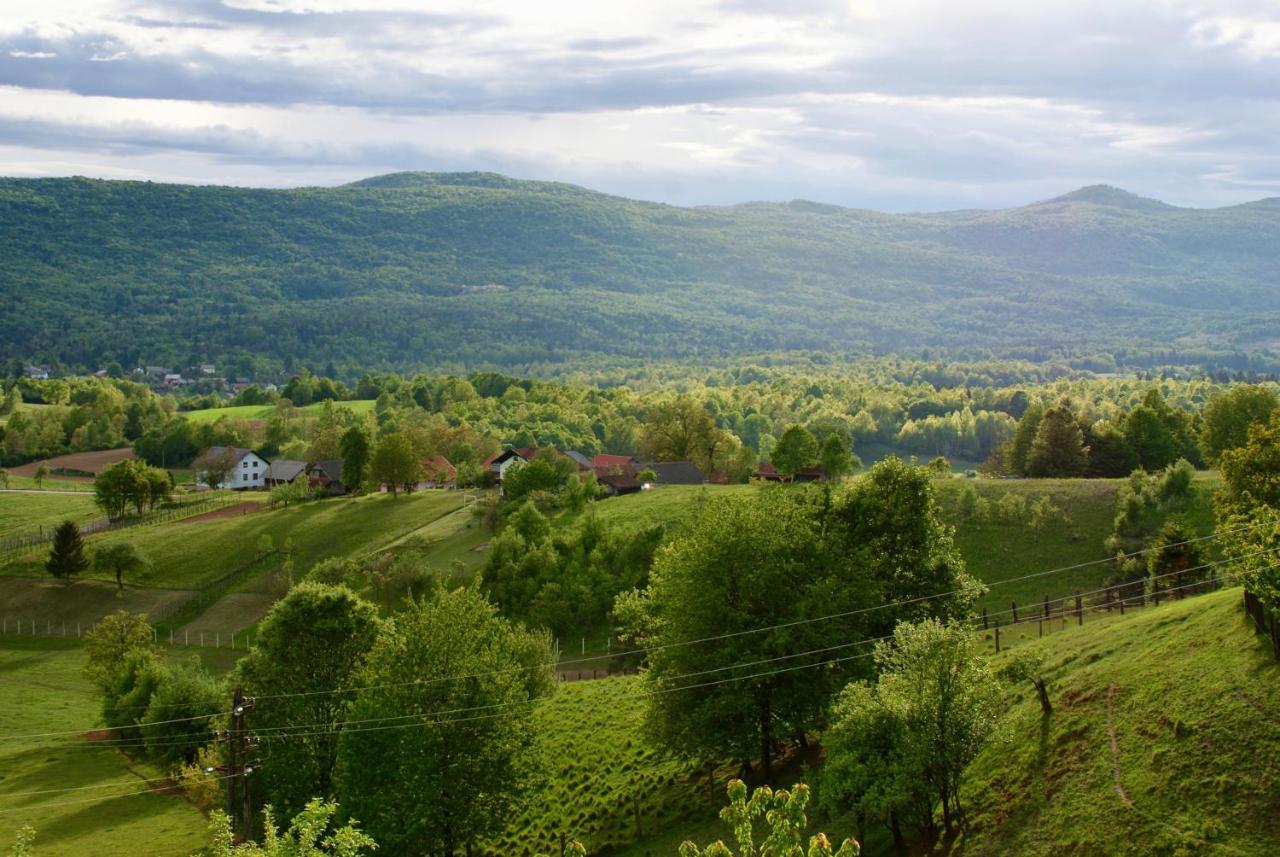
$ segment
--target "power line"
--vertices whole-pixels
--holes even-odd
[[[323,694],[349,692],[431,684],[463,678],[488,676],[550,667],[551,663],[530,667],[522,667],[472,674],[468,676],[450,676],[379,685],[370,685],[359,688],[315,691],[257,696],[257,700],[305,697]],[[757,665],[885,640],[892,635],[866,639],[760,661],[724,666],[688,674],[687,677],[699,676],[747,666]],[[182,739],[171,742],[148,742],[144,740],[111,740],[100,742],[100,746],[123,748],[143,746],[177,746],[190,743],[204,743],[194,736],[189,739]],[[1197,571],[1280,551],[1280,547],[1238,557],[1229,558],[1159,576],[1154,579]],[[62,732],[34,734],[18,736],[0,736],[0,740],[15,740],[50,737],[77,736],[88,730],[67,730]],[[207,719],[225,715],[230,712],[216,712],[209,714],[159,721],[149,725],[161,725]],[[403,719],[411,717],[453,713],[464,713],[470,709],[461,709],[453,711],[426,712],[385,719]],[[343,725],[339,724],[310,724],[294,727],[263,727],[272,730],[302,729],[325,725]],[[1163,547],[1176,546],[1204,540],[1212,537],[1202,537],[1171,544]],[[1017,611],[1007,610],[987,615],[991,619]],[[704,639],[707,641],[742,635],[742,632]],[[1081,596],[1103,592],[1113,586],[1081,593]],[[1059,569],[1026,576],[1033,577],[1055,572]],[[116,730],[136,727],[136,725],[111,727]],[[1150,548],[1130,555],[1150,552],[1157,548]],[[799,623],[789,623],[786,625],[754,630],[765,630]],[[662,650],[671,646],[658,646],[651,650]]]

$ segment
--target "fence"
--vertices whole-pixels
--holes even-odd
[[[79,526],[82,536],[148,524],[158,524],[203,514],[222,508],[237,501],[236,496],[228,492],[201,496],[196,500],[149,511],[141,516],[113,519],[101,518]],[[0,539],[0,560],[11,560],[52,541],[54,528],[45,529],[41,527],[37,532]]]
[[[1244,608],[1246,613],[1253,622],[1257,633],[1269,635],[1275,659],[1280,660],[1280,611],[1269,607],[1257,596],[1246,589],[1244,593]]]
[[[1132,581],[1084,593],[1077,589],[1072,595],[1054,598],[1045,595],[1040,603],[1020,606],[1014,601],[1010,601],[1010,608],[990,615],[985,607],[976,621],[984,632],[989,632],[996,652],[1002,651],[1002,633],[1006,639],[1012,631],[1035,625],[1038,638],[1053,632],[1054,628],[1064,629],[1070,624],[1083,625],[1086,616],[1120,614],[1159,605],[1163,602],[1218,590],[1226,583],[1215,572],[1210,578],[1180,585],[1175,572],[1173,581],[1157,579]]]
[[[171,625],[166,628],[158,624],[152,626],[154,643],[167,645],[206,648],[248,649],[253,639],[249,632],[233,632],[224,640],[219,631],[186,632]],[[12,636],[77,639],[92,631],[97,625],[62,621],[19,619],[0,617],[0,634]]]

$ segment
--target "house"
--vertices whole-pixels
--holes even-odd
[[[301,477],[305,476],[307,465],[306,461],[278,459],[270,463],[265,476],[265,483],[267,487],[285,484],[292,484]]]
[[[143,367],[143,373],[148,376],[154,378],[161,378],[170,373],[170,369],[167,367],[151,365]]]
[[[602,475],[601,470],[597,468],[596,472],[598,484],[611,496],[618,496],[638,492],[643,489],[643,485],[636,477],[634,472],[607,472]]]
[[[416,487],[420,489],[435,488],[445,488],[452,489],[457,487],[457,469],[443,456],[437,455],[423,462],[423,477]]]
[[[510,467],[530,461],[535,457],[538,451],[536,447],[529,447],[525,448],[508,448],[486,459],[482,464],[482,469],[493,474],[496,481],[501,482],[503,476]]]
[[[306,472],[309,486],[314,493],[336,496],[348,493],[348,489],[342,481],[342,459],[330,459],[313,462],[307,465]]]
[[[259,489],[264,487],[269,462],[250,449],[233,447],[211,447],[202,457],[214,460],[227,460],[231,466],[220,487],[236,490]],[[207,471],[196,471],[195,476],[196,484],[208,487]]]
[[[790,481],[797,483],[808,483],[826,481],[825,472],[820,464],[797,471]],[[764,481],[777,482],[784,482],[789,480],[782,474],[769,462],[761,462],[753,477]]]
[[[215,374],[216,368],[214,364],[210,363],[205,363],[198,366],[199,373],[206,376],[211,376]]]
[[[636,465],[637,472],[652,470],[656,476],[655,483],[661,485],[700,485],[707,481],[707,477],[696,465],[688,461],[677,461],[675,462],[641,462]]]
[[[163,384],[167,386],[180,385],[185,383],[183,377],[180,373],[166,373],[163,378]]]
[[[44,367],[31,365],[24,368],[24,374],[26,378],[34,380],[49,380],[49,370]]]

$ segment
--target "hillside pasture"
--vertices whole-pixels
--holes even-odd
[[[29,491],[0,491],[0,540],[8,537],[32,535],[42,530],[48,531],[67,519],[80,524],[103,518],[104,514],[95,504],[92,495],[85,493],[78,494]]]
[[[134,857],[139,854],[182,855],[193,853],[205,844],[206,822],[198,810],[174,793],[161,791],[163,772],[150,765],[134,763],[119,751],[95,744],[83,734],[99,723],[100,698],[81,673],[86,657],[75,641],[0,636],[0,847],[7,848],[24,824],[36,829],[35,852],[40,857]],[[5,737],[67,730],[73,735],[13,740]]]
[[[114,581],[94,580],[79,580],[66,584],[47,576],[38,578],[18,577],[0,577],[0,616],[8,633],[12,634],[19,621],[29,631],[33,621],[37,633],[60,635],[65,627],[68,636],[75,637],[77,623],[84,631],[108,614],[117,610],[146,613],[153,622],[175,612],[195,594],[191,590],[127,587],[119,591]]]
[[[1233,588],[1120,616],[1092,621],[1037,643],[1047,654],[1045,673],[1056,710],[1043,720],[1030,683],[1017,689],[1019,698],[1010,715],[1008,740],[984,750],[967,774],[966,792],[973,826],[951,853],[973,857],[1015,854],[1036,857],[1063,854],[1155,855],[1276,853],[1280,832],[1276,785],[1280,778],[1280,670],[1263,637],[1255,636],[1240,607],[1241,589]]]

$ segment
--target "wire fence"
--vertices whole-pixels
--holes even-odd
[[[251,631],[236,631],[225,635],[216,630],[205,630],[193,631],[179,628],[175,625],[163,626],[158,623],[152,626],[153,641],[159,644],[204,648],[224,648],[246,650],[251,646],[252,638]],[[39,638],[81,639],[96,628],[97,623],[91,623],[0,617],[0,635]]]

